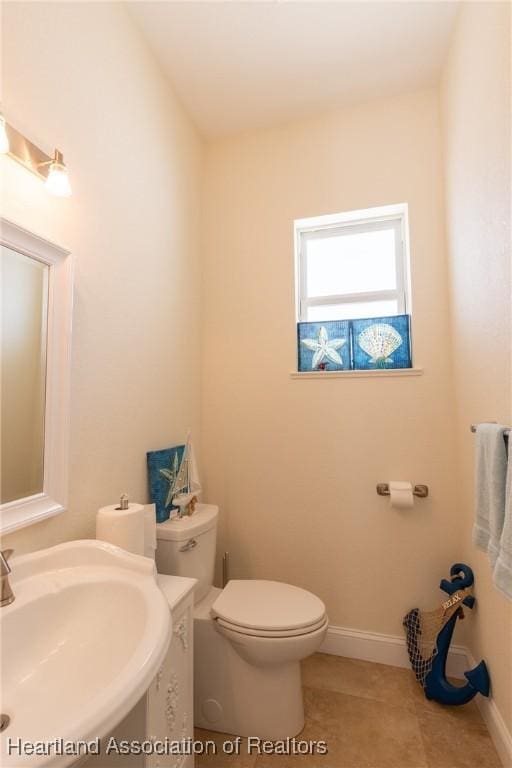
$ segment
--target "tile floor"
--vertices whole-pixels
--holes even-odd
[[[305,728],[298,738],[306,740],[325,740],[328,745],[328,755],[248,755],[244,743],[239,756],[226,756],[219,747],[217,755],[196,757],[196,768],[501,768],[501,764],[485,725],[474,701],[462,707],[445,707],[426,700],[411,671],[394,667],[316,653],[302,664],[306,720]],[[220,746],[227,736],[197,729],[196,736],[199,740],[212,739]]]

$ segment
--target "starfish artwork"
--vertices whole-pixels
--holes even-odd
[[[171,447],[147,452],[147,460],[149,493],[151,502],[155,504],[157,522],[161,523],[168,519],[172,510],[176,508],[173,499],[178,492],[177,481],[185,449],[185,445],[176,445]]]
[[[167,507],[172,503],[172,499],[174,492],[174,485],[177,475],[179,466],[177,453],[175,451],[172,465],[170,469],[164,468],[159,470],[160,474],[167,480],[169,486],[165,503],[165,507]]]
[[[317,339],[302,339],[301,342],[306,348],[314,353],[312,358],[311,369],[315,369],[321,366],[325,369],[325,363],[329,361],[339,366],[343,366],[343,361],[338,351],[346,342],[346,339],[339,338],[329,339],[327,330],[323,325],[319,329]]]

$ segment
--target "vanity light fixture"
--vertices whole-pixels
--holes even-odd
[[[71,188],[69,180],[68,171],[63,159],[63,154],[55,148],[53,160],[49,164],[48,175],[45,184],[46,188],[53,194],[60,197],[67,197],[71,196]],[[47,163],[42,164],[47,166]]]
[[[0,113],[0,154],[8,154],[10,147],[9,139],[7,134],[6,123],[5,119],[2,113]]]
[[[71,193],[67,167],[64,162],[62,153],[55,148],[53,157],[49,156],[6,121],[0,112],[0,152],[5,153],[43,180],[50,193],[60,197],[69,197]]]

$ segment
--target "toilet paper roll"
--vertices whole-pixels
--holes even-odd
[[[143,505],[130,503],[127,509],[120,509],[118,504],[104,507],[98,510],[96,518],[96,538],[106,541],[135,554],[144,555],[145,543],[145,509]]]
[[[390,501],[391,506],[398,509],[409,509],[413,507],[414,499],[412,486],[410,482],[404,481],[389,481]]]

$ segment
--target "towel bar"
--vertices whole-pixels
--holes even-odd
[[[505,440],[508,440],[510,434],[510,430],[508,427],[504,432],[504,436]],[[473,424],[471,425],[470,426],[470,430],[472,433],[476,433],[477,425]],[[492,423],[497,423],[495,422],[489,422]]]

